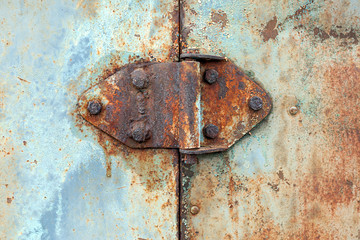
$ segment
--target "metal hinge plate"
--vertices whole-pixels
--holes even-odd
[[[222,59],[195,59],[199,61],[188,61],[165,63],[142,63],[126,65],[114,74],[88,90],[79,98],[79,113],[90,123],[131,148],[179,148],[182,153],[191,154],[197,154],[222,151],[228,148],[248,132],[268,115],[272,106],[270,97],[261,87],[249,78],[230,61]]]

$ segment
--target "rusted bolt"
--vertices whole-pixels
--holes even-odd
[[[130,74],[132,81],[133,84],[136,88],[141,89],[146,88],[148,80],[145,72],[143,69],[136,69]]]
[[[139,127],[137,128],[136,128],[132,131],[131,136],[135,141],[140,143],[145,141],[146,140],[150,137],[149,133],[150,132],[146,130],[145,127]]]
[[[205,76],[204,78],[207,83],[212,84],[216,82],[218,78],[218,72],[214,69],[209,69],[205,71]]]
[[[191,206],[190,211],[192,215],[196,215],[200,212],[200,208],[199,207],[194,205],[195,206]]]
[[[89,101],[88,104],[87,109],[91,115],[97,115],[101,112],[102,106],[100,102],[96,100],[91,100],[93,101]]]
[[[203,132],[205,136],[206,137],[212,139],[216,138],[218,136],[219,132],[219,128],[216,126],[212,124],[210,124],[206,125],[203,129]]]
[[[299,111],[298,107],[294,106],[293,106],[289,108],[289,113],[292,115],[296,115]]]
[[[251,97],[249,101],[249,106],[252,110],[257,111],[261,109],[262,109],[263,105],[263,102],[261,98],[257,96],[253,96],[255,97]]]

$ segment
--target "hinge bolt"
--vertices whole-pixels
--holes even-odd
[[[141,89],[146,88],[148,80],[145,72],[143,69],[136,69],[130,74],[132,81],[133,84],[136,88]]]
[[[205,77],[204,77],[206,82],[210,84],[212,84],[216,82],[218,78],[219,74],[218,73],[215,69],[209,69],[205,71]]]
[[[212,124],[210,124],[206,125],[203,129],[203,132],[205,136],[206,137],[212,139],[216,138],[218,136],[219,132],[219,128],[216,126]]]
[[[95,100],[88,102],[87,110],[88,110],[91,115],[98,115],[101,111],[102,107],[101,103]]]
[[[190,211],[192,215],[196,215],[200,212],[200,208],[199,207],[194,205],[195,206],[191,206]]]
[[[250,98],[249,102],[249,106],[252,110],[257,111],[261,109],[262,109],[263,105],[263,102],[261,98],[257,96],[253,96],[255,97]]]

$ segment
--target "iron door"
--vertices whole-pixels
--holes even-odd
[[[268,91],[273,101],[273,108],[268,118],[257,126],[225,153],[200,156],[198,165],[182,165],[182,239],[360,239],[360,119],[360,77],[359,39],[360,29],[360,2],[344,0],[335,1],[299,0],[280,1],[248,0],[240,1],[182,0],[182,49],[199,49],[200,53],[226,56]],[[195,213],[191,214],[192,206]]]
[[[1,220],[0,239],[153,239],[178,239],[178,198],[177,193],[178,155],[176,150],[133,150],[117,143],[112,138],[85,122],[77,112],[76,102],[82,92],[126,63],[141,59],[161,61],[178,61],[178,2],[174,0],[144,0],[140,1],[122,0],[103,1],[99,0],[51,0],[45,1],[27,0],[23,1],[2,1],[0,8],[1,15],[0,114],[0,182],[0,214]]]

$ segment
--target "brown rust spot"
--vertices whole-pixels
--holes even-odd
[[[267,23],[265,27],[262,31],[261,34],[263,37],[264,42],[266,42],[270,40],[271,39],[275,40],[278,34],[277,25],[277,18],[275,15],[274,18]]]
[[[222,29],[227,26],[228,22],[229,22],[227,16],[227,15],[224,11],[220,10],[215,10],[213,9],[211,13],[211,19],[213,23],[219,25],[221,28]]]
[[[347,31],[345,30],[340,31],[341,29],[342,28],[334,27],[328,32],[317,27],[315,27],[314,30],[314,35],[318,37],[323,41],[328,39],[331,38],[342,40],[342,45],[346,46],[347,45],[357,45],[359,42],[358,38],[354,29],[351,28],[351,29]]]
[[[11,204],[14,198],[15,197],[7,197],[7,203],[10,204]]]

